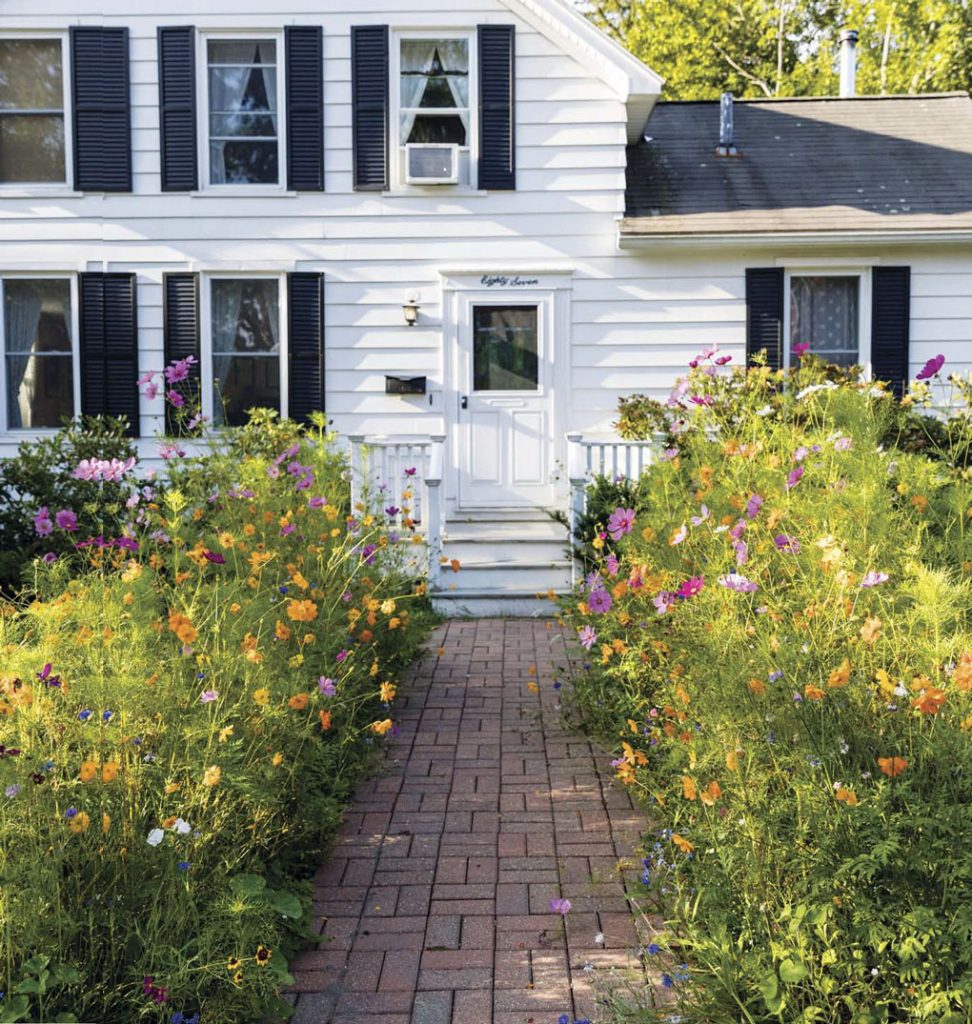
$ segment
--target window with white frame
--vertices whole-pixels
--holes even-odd
[[[64,417],[74,417],[77,406],[77,385],[72,304],[72,283],[69,277],[5,277],[0,280],[2,303],[1,333],[4,430],[58,428]]]
[[[798,345],[809,345],[808,351],[830,363],[846,367],[865,362],[865,353],[862,344],[862,275],[858,273],[794,273],[789,274],[789,296],[787,362],[791,361],[793,348]]]
[[[281,79],[278,66],[279,46],[276,38],[237,38],[211,37],[206,39],[207,83],[207,123],[208,183],[213,186],[256,185],[279,185],[281,181]]]
[[[5,36],[0,39],[0,186],[16,184],[65,184],[67,179],[66,84],[63,36],[31,38]]]
[[[460,183],[470,183],[470,156],[473,146],[473,107],[471,102],[473,74],[471,37],[462,34],[436,36],[404,34],[398,39],[396,72],[398,80],[392,87],[397,101],[397,147],[401,182],[406,180],[407,147],[457,147],[459,156],[458,179]],[[442,159],[441,154],[428,149],[429,178],[439,174],[438,164]]]
[[[231,277],[215,277],[210,279],[209,347],[212,387],[209,397],[210,409],[206,410],[216,424],[238,426],[247,423],[247,410],[256,407],[269,407],[286,416],[286,403],[281,384],[282,374],[283,346],[281,336],[280,279],[276,277],[243,278]]]

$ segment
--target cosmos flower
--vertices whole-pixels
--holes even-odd
[[[601,614],[605,614],[610,611],[614,603],[611,594],[606,590],[601,587],[591,592],[588,599],[588,605],[592,613]]]
[[[789,490],[797,486],[804,475],[805,471],[804,466],[800,465],[792,470],[788,475],[786,483],[786,489]]]
[[[800,358],[808,352],[810,348],[810,342],[801,342],[793,345],[793,354]]]
[[[719,577],[718,583],[726,588],[739,593],[754,593],[758,588],[756,583],[751,581],[741,574],[735,573],[732,573]]]
[[[569,899],[563,898],[554,898],[550,900],[549,908],[551,913],[556,913],[565,916],[570,910],[572,905]]]
[[[774,537],[774,543],[778,550],[793,553],[799,553],[800,549],[800,545],[797,540],[785,534],[780,534]]]
[[[927,361],[921,370],[916,376],[916,380],[922,381],[927,380],[939,373],[945,361],[944,354],[938,354]]]
[[[759,495],[753,492],[750,496],[747,502],[746,509],[747,518],[751,520],[756,518],[760,511],[764,503],[764,499]]]
[[[699,576],[697,577],[692,577],[683,582],[678,590],[678,596],[686,599],[698,595],[704,587],[704,577]]]
[[[322,695],[332,697],[336,694],[336,686],[333,679],[322,676],[318,680],[319,690]]]
[[[651,601],[659,615],[664,615],[674,606],[677,596],[673,591],[662,591]]]
[[[633,527],[636,516],[634,509],[625,509],[618,506],[608,519],[607,527],[612,540],[617,541],[622,537],[632,532]]]
[[[48,507],[45,506],[40,508],[33,518],[34,529],[38,536],[48,536],[53,532],[54,526],[53,522],[51,521]]]
[[[69,532],[75,532],[78,528],[77,517],[73,511],[65,509],[56,512],[55,521],[57,527]]]
[[[597,640],[597,631],[591,626],[586,624],[579,632],[579,637],[581,645],[587,650],[591,650]]]
[[[889,579],[889,575],[885,573],[873,571],[868,571],[862,579],[860,585],[862,588],[869,589],[884,583]]]

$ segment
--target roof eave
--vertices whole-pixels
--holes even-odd
[[[972,244],[972,228],[942,229],[901,229],[893,231],[864,230],[842,231],[754,231],[639,233],[624,230],[624,221],[619,221],[618,249],[629,251],[664,248],[697,249],[706,248],[771,247],[793,245],[808,247],[833,247],[868,244],[879,245]]]

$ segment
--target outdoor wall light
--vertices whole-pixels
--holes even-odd
[[[410,294],[407,298],[405,303],[402,307],[406,324],[410,327],[414,326],[418,320],[420,307],[419,303],[418,296],[414,294]]]

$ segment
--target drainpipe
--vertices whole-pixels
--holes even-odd
[[[842,31],[840,38],[840,89],[839,94],[841,98],[853,98],[856,94],[856,48],[860,33],[852,29]]]

